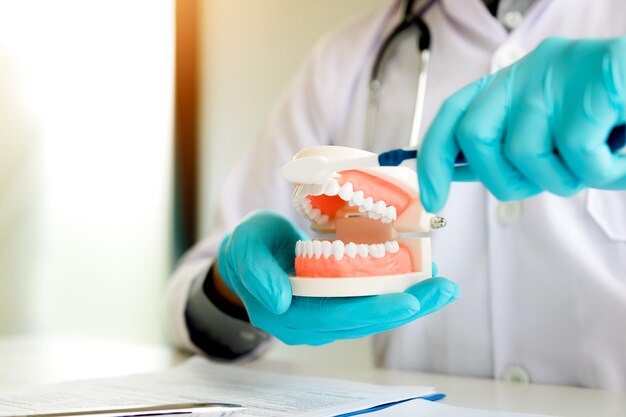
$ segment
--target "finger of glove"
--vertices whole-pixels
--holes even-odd
[[[293,271],[294,263],[294,252],[296,244],[298,240],[305,240],[309,237],[294,224],[280,214],[270,210],[259,210],[238,227],[242,233],[249,237],[251,236],[257,241],[269,250],[276,262],[286,271]]]
[[[599,187],[599,188],[607,190],[626,190],[626,177],[625,177],[618,180],[617,181],[601,186],[603,187]]]
[[[301,320],[289,321],[282,320],[285,315],[278,317],[272,317],[268,315],[264,315],[255,319],[251,316],[255,325],[267,331],[287,344],[298,344],[319,345],[329,343],[336,340],[364,337],[394,329],[433,312],[441,308],[458,297],[459,293],[458,287],[453,282],[443,278],[431,278],[411,287],[405,294],[417,300],[421,299],[427,304],[425,308],[420,308],[412,314],[402,316],[394,315],[391,320],[386,320],[377,323],[371,322],[365,325],[349,326],[352,328],[339,328],[335,325],[327,326],[304,327],[305,322]],[[365,298],[385,298],[385,303],[396,301],[399,294],[390,294],[385,296],[371,297],[366,297],[355,301],[360,304]],[[311,298],[302,299],[298,297],[294,301],[292,308],[296,306],[298,300],[309,302],[315,300]],[[311,313],[309,310],[304,312],[308,317]],[[341,299],[325,299],[337,301]]]
[[[276,277],[264,270],[260,263],[256,264],[252,263],[250,258],[243,257],[238,254],[236,248],[227,249],[220,257],[218,261],[218,267],[225,282],[232,291],[237,294],[244,304],[246,310],[250,310],[249,306],[253,300],[257,300],[264,306],[263,308],[277,314],[285,311],[289,306],[291,299],[291,290],[289,282],[288,291],[281,291],[280,284],[273,284]],[[281,268],[279,274],[284,273]]]
[[[274,329],[280,339],[289,344],[305,344],[316,345],[328,343],[337,340],[360,338],[395,329],[427,315],[442,308],[459,297],[459,289],[455,283],[444,278],[431,278],[413,286],[406,292],[417,298],[421,298],[426,304],[416,313],[399,320],[376,324],[345,330],[319,330],[313,331],[309,330],[286,328],[281,325]]]
[[[567,167],[555,150],[553,131],[550,125],[550,118],[546,109],[544,99],[538,100],[526,100],[523,105],[515,104],[510,116],[504,148],[506,157],[524,177],[540,188],[561,196],[569,196],[582,189],[582,183]]]
[[[562,117],[556,128],[556,140],[559,151],[571,171],[588,186],[598,188],[623,179],[626,175],[626,158],[620,155],[614,155],[606,143],[609,133],[613,129],[615,121],[611,117],[597,118],[592,118],[582,112],[574,113],[569,117]]]
[[[284,314],[272,316],[268,315],[258,315],[258,326],[270,327],[274,324],[285,328],[312,331],[331,331],[352,330],[369,326],[385,325],[410,317],[420,310],[419,301],[411,295],[402,293],[398,293],[367,297],[348,297],[336,298],[294,297],[290,308]]]
[[[232,248],[233,244],[232,240],[232,235],[227,235],[221,242],[216,262],[218,270],[224,282],[230,290],[241,297],[240,290],[245,289],[239,282],[239,273],[236,267],[236,251]]]
[[[245,247],[245,253],[240,253],[238,257],[237,270],[240,282],[244,285],[248,292],[256,298],[270,312],[276,314],[282,314],[289,308],[292,298],[292,293],[291,286],[287,274],[274,257],[269,248],[256,241],[250,241]]]
[[[437,276],[439,272],[439,268],[437,264],[435,262],[431,262],[431,267],[432,275],[433,277]]]
[[[336,324],[327,326],[322,326],[322,328],[310,328],[304,327],[302,321],[284,321],[284,315],[275,315],[270,313],[262,306],[258,300],[253,298],[247,301],[246,307],[252,324],[257,327],[269,333],[284,342],[291,345],[320,345],[332,342],[336,340],[363,337],[395,328],[411,321],[418,317],[417,312],[412,314],[402,315],[405,317],[394,321],[375,322],[375,324],[359,325],[355,324],[356,327],[346,328],[339,328]],[[413,299],[412,303],[416,303],[415,298],[407,294],[404,295]],[[333,320],[330,316],[328,319]]]
[[[258,211],[248,216],[234,231],[230,237],[220,249],[220,258],[225,258],[233,271],[230,281],[241,283],[245,289],[244,295],[248,297],[255,297],[270,311],[277,314],[284,312],[290,305],[292,295],[290,282],[285,270],[293,267],[293,249],[299,237],[298,231],[293,224],[277,213],[266,211]],[[241,293],[241,285],[236,289]]]
[[[596,44],[585,44],[590,63],[588,66],[575,66],[569,69],[569,77],[559,85],[563,91],[561,99],[556,103],[555,117],[556,141],[559,151],[568,166],[587,186],[598,187],[620,180],[626,175],[626,158],[613,154],[607,143],[610,134],[614,127],[624,122],[623,93],[624,86],[620,80],[623,76],[615,71],[621,66],[614,64],[623,53],[607,55],[605,48],[598,48]],[[575,80],[568,84],[566,80]]]
[[[445,278],[438,277],[425,280],[409,288],[405,292],[415,297],[420,303],[421,307],[420,311],[416,314],[417,318],[422,317],[438,310],[458,298],[460,294],[460,290],[457,284]]]
[[[481,91],[484,81],[480,80],[465,87],[446,100],[426,133],[419,152],[417,167],[421,201],[426,211],[431,212],[437,212],[443,207],[448,197],[450,185],[454,175],[454,164],[460,149],[455,138],[455,132],[467,108],[477,94]]]
[[[273,327],[273,335],[285,343],[292,345],[321,345],[333,342],[333,341],[358,338],[365,337],[391,330],[404,325],[420,317],[417,313],[403,319],[393,322],[388,322],[383,324],[371,325],[361,327],[347,330],[319,330],[297,329],[286,327],[279,325]]]
[[[469,165],[462,165],[454,168],[453,181],[456,182],[474,182],[478,181],[478,178]]]
[[[489,84],[483,91],[471,104],[458,127],[456,134],[459,145],[473,171],[479,179],[498,200],[505,201],[524,199],[540,192],[539,188],[522,176],[520,172],[508,161],[504,154],[503,141],[508,115],[507,80],[507,72],[501,72],[489,80]]]
[[[412,316],[420,310],[420,303],[415,297],[404,293],[385,294],[385,295],[362,297],[340,297],[334,298],[298,297],[294,298],[290,309],[280,317],[280,325],[291,328],[315,331],[331,331],[352,330],[369,326],[386,325]]]
[[[423,281],[411,287],[404,293],[389,294],[380,296],[368,297],[355,301],[359,303],[366,299],[375,299],[386,307],[391,302],[402,300],[401,295],[406,295],[417,300],[419,306],[413,313],[389,316],[389,319],[377,322],[373,320],[364,325],[347,328],[338,328],[334,326],[330,329],[326,326],[319,328],[308,328],[304,329],[300,326],[294,328],[290,322],[281,322],[279,326],[294,330],[305,331],[323,336],[329,333],[331,338],[340,339],[364,337],[396,328],[438,310],[458,298],[460,292],[456,283],[444,278],[432,278]],[[374,305],[373,310],[380,311]],[[329,298],[328,300],[341,300]],[[313,299],[304,299],[308,301]]]

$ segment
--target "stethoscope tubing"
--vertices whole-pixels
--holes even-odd
[[[411,127],[409,148],[417,148],[419,141],[419,136],[424,110],[425,94],[430,56],[430,49],[431,37],[429,28],[421,17],[437,0],[430,0],[415,13],[413,13],[414,0],[407,0],[402,21],[398,24],[384,40],[375,59],[370,77],[369,88],[369,95],[366,130],[366,149],[372,149],[376,130],[381,87],[382,87],[382,74],[387,53],[402,33],[408,29],[414,27],[418,30],[417,45],[420,58],[420,64],[418,76],[418,83],[414,106],[414,112]]]

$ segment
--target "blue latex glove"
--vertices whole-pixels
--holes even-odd
[[[294,251],[297,240],[306,239],[306,235],[286,219],[277,214],[265,211],[253,214],[241,223],[222,243],[218,257],[218,269],[226,284],[244,303],[252,324],[266,331],[288,344],[300,344],[319,345],[342,339],[362,337],[392,329],[438,310],[458,297],[458,286],[445,278],[434,278],[426,280],[410,288],[406,292],[378,296],[337,298],[292,297],[291,286],[286,273],[294,270]]]
[[[612,130],[625,122],[624,103],[626,96],[626,37],[608,40],[572,40],[552,38],[545,41],[520,61],[461,89],[444,103],[426,135],[420,150],[418,169],[422,202],[428,212],[438,212],[446,202],[451,180],[480,180],[498,200],[517,200],[527,198],[544,190],[563,196],[571,195],[583,187],[626,189],[626,157],[613,154],[606,141]],[[454,169],[454,161],[459,152],[463,152],[470,166]]]

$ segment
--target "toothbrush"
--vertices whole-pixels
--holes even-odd
[[[417,158],[418,149],[404,149],[400,148],[384,152],[380,154],[373,154],[361,157],[338,160],[331,160],[323,156],[317,155],[300,158],[292,161],[283,166],[281,170],[282,175],[289,181],[297,183],[322,184],[334,173],[345,170],[383,166],[398,166],[405,160]],[[611,131],[606,144],[614,154],[626,155],[626,125],[618,125]],[[459,153],[455,161],[455,167],[468,165],[463,153]]]
[[[416,159],[418,152],[416,149],[395,149],[378,154],[373,154],[360,157],[338,160],[331,160],[323,156],[319,155],[308,156],[291,161],[282,167],[281,172],[284,178],[295,183],[320,184],[325,182],[334,173],[345,170],[383,166],[398,166],[404,161],[410,159]],[[466,164],[463,154],[459,154],[456,160],[455,166]]]

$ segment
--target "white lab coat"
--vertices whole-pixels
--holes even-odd
[[[534,382],[626,389],[626,192],[587,190],[567,199],[545,193],[522,202],[501,204],[479,184],[454,184],[442,215],[450,221],[448,227],[433,234],[433,255],[442,275],[459,283],[462,297],[441,311],[375,338],[376,361],[384,367],[488,377],[529,378]],[[304,227],[308,226],[290,206],[291,187],[279,174],[279,168],[299,150],[311,145],[328,144],[363,147],[368,78],[373,60],[383,38],[396,23],[401,12],[397,0],[384,9],[349,24],[319,44],[272,117],[263,135],[248,151],[224,185],[221,207],[224,228],[231,230],[246,213],[259,208],[276,209]],[[537,0],[517,29],[509,35],[479,0],[440,0],[424,15],[432,33],[432,49],[423,125],[428,126],[443,100],[464,85],[508,64],[549,36],[581,37],[614,37],[626,34],[626,2],[622,0]],[[381,103],[380,130],[372,151],[378,152],[407,145],[416,83],[415,42],[403,42],[385,68],[389,80]],[[221,236],[217,234],[191,252],[176,273],[170,291],[170,316],[175,337],[181,344],[189,343],[181,317],[190,281],[210,263]]]

